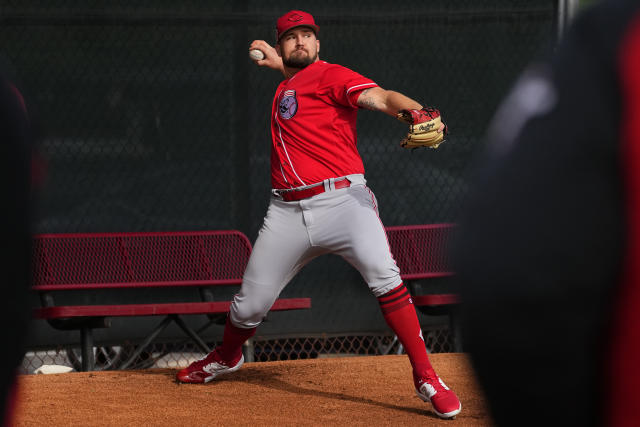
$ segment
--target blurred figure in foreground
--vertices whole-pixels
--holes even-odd
[[[548,59],[528,68],[499,109],[489,130],[487,150],[477,162],[454,256],[463,306],[463,331],[466,345],[497,425],[540,425],[547,422],[562,425],[640,425],[640,414],[635,405],[640,402],[640,194],[640,2],[634,0],[601,1],[578,15],[556,52]]]
[[[31,163],[32,137],[23,98],[17,88],[0,73],[0,140],[2,169],[6,174],[2,184],[1,198],[3,201],[0,219],[1,234],[5,249],[1,258],[3,308],[0,312],[0,323],[4,331],[2,338],[3,363],[0,373],[0,404],[2,425],[11,425],[16,371],[24,356],[24,341],[30,316],[28,297],[30,282],[31,210]]]

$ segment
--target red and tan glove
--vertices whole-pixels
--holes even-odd
[[[421,147],[437,148],[444,141],[448,131],[448,127],[442,122],[440,113],[437,109],[429,107],[425,107],[420,110],[402,110],[398,112],[397,117],[399,120],[410,125],[410,129],[406,138],[401,141],[400,145],[404,148],[409,148],[409,149]]]

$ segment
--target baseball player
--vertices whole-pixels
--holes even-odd
[[[254,40],[248,49],[263,51],[264,59],[254,59],[257,65],[279,70],[285,77],[276,90],[271,113],[271,169],[272,195],[265,219],[254,246],[239,292],[232,302],[224,331],[222,344],[205,357],[177,373],[177,380],[188,383],[205,383],[220,375],[236,371],[243,365],[242,344],[251,337],[284,287],[304,265],[322,254],[333,253],[341,256],[359,271],[378,300],[385,319],[406,350],[412,366],[415,389],[419,397],[431,403],[434,411],[442,418],[452,418],[461,411],[460,401],[438,376],[430,364],[414,306],[390,251],[374,193],[366,186],[363,163],[356,146],[356,117],[358,108],[380,111],[410,124],[410,132],[401,145],[408,147],[423,145],[435,147],[442,142],[447,130],[437,110],[427,108],[400,93],[382,89],[373,81],[349,69],[319,59],[320,42],[317,38],[319,29],[310,13],[293,10],[277,19],[275,49],[263,40]]]

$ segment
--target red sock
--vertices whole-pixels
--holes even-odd
[[[228,314],[223,335],[223,344],[216,349],[222,359],[227,362],[237,361],[242,353],[242,345],[257,332],[255,327],[247,329],[235,327],[232,323]]]
[[[433,370],[428,357],[420,326],[410,293],[404,284],[400,284],[399,286],[379,297],[378,300],[384,317],[387,323],[395,333],[407,353],[413,368],[414,379],[423,377],[428,374],[431,375]]]

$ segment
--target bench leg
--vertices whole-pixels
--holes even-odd
[[[93,342],[92,329],[86,326],[83,326],[80,331],[81,333],[81,341],[82,371],[90,371],[94,370],[95,364],[93,350]]]
[[[169,324],[172,320],[171,316],[167,316],[136,349],[132,355],[121,365],[120,365],[118,369],[125,369],[129,367],[134,361],[149,345]]]
[[[177,315],[171,315],[169,316],[198,346],[202,350],[207,354],[211,352],[211,351],[207,345],[195,331],[191,328]]]

